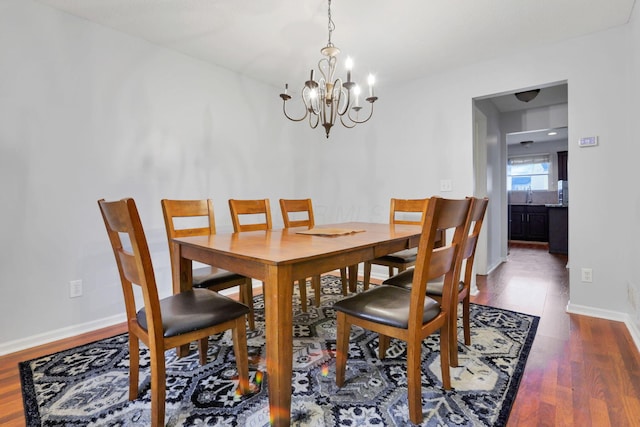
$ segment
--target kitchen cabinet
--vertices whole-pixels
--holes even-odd
[[[549,253],[568,254],[568,207],[564,206],[560,206],[556,207],[548,207],[549,239]]]
[[[568,180],[568,151],[557,151],[558,169],[558,180]]]
[[[544,242],[548,242],[548,210],[546,206],[532,205],[510,205],[509,219],[510,221],[509,240],[514,240],[535,241]]]

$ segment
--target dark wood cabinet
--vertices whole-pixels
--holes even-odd
[[[530,205],[510,205],[509,221],[510,219],[509,240],[537,241],[544,242],[548,241],[548,208],[544,206]]]
[[[568,151],[557,151],[558,169],[558,180],[568,180]]]
[[[526,206],[516,205],[510,205],[509,222],[510,226],[509,231],[509,240],[525,240],[526,235],[525,228],[526,210]]]
[[[549,223],[549,253],[568,254],[568,207],[551,207],[548,209]]]

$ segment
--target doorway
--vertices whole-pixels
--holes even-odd
[[[487,224],[486,242],[479,242],[486,255],[486,274],[507,260],[510,232],[510,215],[511,205],[523,194],[529,197],[524,199],[521,204],[539,205],[546,215],[550,205],[558,203],[558,151],[569,151],[568,142],[568,83],[564,81],[526,88],[518,88],[508,92],[489,95],[473,99],[474,123],[474,157],[475,181],[474,195],[487,195],[492,201],[485,220]],[[513,176],[508,177],[507,173],[509,158],[518,156],[534,158],[536,153],[545,153],[548,157],[549,167],[547,179],[547,188],[536,191],[527,187],[524,193],[513,193]],[[519,100],[514,93],[536,91],[536,96],[526,101]],[[531,182],[532,175],[515,182]]]

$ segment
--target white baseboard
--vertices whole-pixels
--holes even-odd
[[[601,309],[593,307],[574,304],[568,302],[566,309],[566,313],[576,314],[599,318],[610,320],[623,322],[626,326],[631,336],[638,351],[640,352],[640,330],[636,324],[632,320],[630,315],[626,313]]]
[[[123,312],[122,314],[100,319],[82,324],[67,327],[0,344],[0,356],[60,340],[118,324],[127,321]],[[569,302],[566,308],[567,313],[583,315],[610,320],[623,322],[626,326],[639,352],[640,352],[640,328],[632,320],[630,316],[626,313],[573,304]],[[381,270],[377,272],[372,267],[372,277],[383,280],[388,277]],[[260,282],[255,281],[254,287],[261,286]]]
[[[507,258],[503,258],[498,261],[499,262],[492,264],[494,265],[489,266],[486,275],[492,274],[491,273],[503,263],[507,262]]]
[[[53,342],[58,340],[75,336],[118,324],[126,321],[126,317],[123,312],[122,314],[89,322],[55,330],[0,344],[0,356]]]
[[[0,356],[19,351],[71,337],[121,323],[126,322],[125,312],[111,317],[100,319],[82,324],[75,325],[47,332],[8,342],[0,343]],[[223,294],[232,294],[238,291],[231,289],[220,292]],[[254,280],[253,287],[258,288],[262,286],[261,282]]]

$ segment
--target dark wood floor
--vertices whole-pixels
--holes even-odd
[[[544,247],[519,245],[510,249],[509,260],[489,275],[478,279],[480,294],[471,300],[475,302],[541,316],[538,331],[509,421],[508,426],[640,426],[640,356],[624,324],[616,322],[564,313],[569,298],[567,262],[566,257],[549,254]],[[0,357],[0,426],[25,426],[17,362],[124,332],[124,324],[58,342]]]
[[[471,301],[541,316],[540,323],[519,390],[508,422],[508,426],[640,426],[640,356],[625,325],[621,323],[583,316],[566,314],[565,310],[569,297],[567,257],[549,254],[545,247],[517,245],[510,247],[508,261],[486,277],[479,277],[478,284],[481,293]]]

